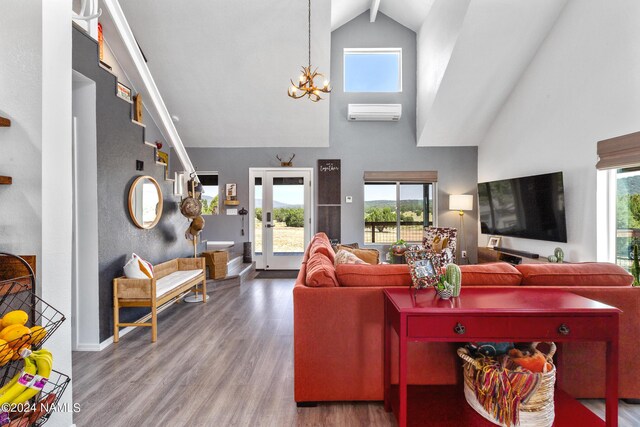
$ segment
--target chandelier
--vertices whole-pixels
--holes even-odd
[[[322,99],[319,93],[330,93],[331,89],[329,81],[325,79],[323,74],[317,72],[317,68],[312,71],[311,64],[311,0],[308,0],[308,67],[302,67],[302,73],[297,84],[290,80],[291,84],[288,91],[289,98],[299,99],[307,96],[311,101],[316,102]],[[324,80],[322,87],[317,87],[314,82],[316,78]]]

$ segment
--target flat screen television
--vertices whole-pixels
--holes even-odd
[[[562,172],[480,183],[478,185],[479,210],[482,234],[487,234],[561,242],[567,242],[563,180]]]

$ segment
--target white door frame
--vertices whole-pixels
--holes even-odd
[[[314,204],[314,193],[313,188],[314,168],[288,168],[249,168],[249,213],[248,218],[249,238],[252,243],[252,252],[257,269],[265,269],[264,256],[255,256],[255,241],[254,237],[255,211],[255,178],[261,177],[265,186],[266,180],[267,172],[282,173],[300,172],[309,174],[309,183],[308,191],[305,195],[305,231],[305,249],[314,233],[314,224],[313,220]],[[263,248],[262,253],[265,254],[264,242],[263,238]],[[299,264],[290,268],[299,268]]]

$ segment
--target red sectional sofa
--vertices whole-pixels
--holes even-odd
[[[407,265],[361,265],[343,264],[333,267],[333,252],[326,236],[320,232],[310,243],[293,290],[294,308],[294,376],[296,402],[339,401],[383,401],[383,287],[408,286],[411,281]],[[613,264],[601,263],[555,264],[527,264],[514,267],[505,263],[462,266],[462,288],[472,286],[505,287],[523,286],[563,289],[620,308],[623,312],[620,317],[620,398],[640,398],[640,358],[637,354],[640,337],[640,289],[631,287],[632,277],[623,269]],[[566,343],[564,349],[563,388],[576,398],[604,398],[605,351],[603,343]],[[412,343],[409,355],[409,384],[452,384],[458,381],[461,371],[455,352],[457,345],[450,343]],[[397,379],[397,371],[391,374]]]

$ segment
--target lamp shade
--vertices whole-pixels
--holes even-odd
[[[449,210],[465,211],[469,211],[473,209],[473,195],[449,195]]]

